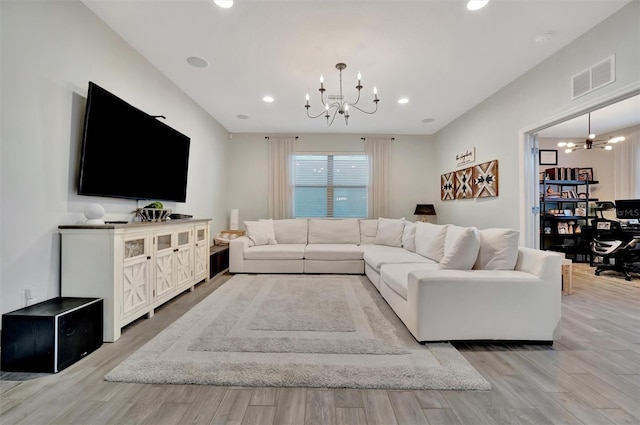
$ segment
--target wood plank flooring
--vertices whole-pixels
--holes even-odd
[[[0,421],[1,425],[20,424],[212,424],[267,425],[271,424],[312,425],[471,424],[584,424],[605,425],[640,424],[640,288],[636,281],[629,282],[613,277],[596,277],[582,266],[574,272],[574,295],[563,295],[563,314],[561,336],[552,346],[513,344],[456,344],[457,348],[493,385],[493,391],[396,391],[337,389],[216,387],[188,385],[151,385],[105,382],[103,376],[129,355],[230,278],[228,274],[197,286],[194,292],[184,294],[160,308],[152,319],[139,319],[125,329],[120,340],[103,346],[86,358],[56,375],[7,373],[0,374]]]

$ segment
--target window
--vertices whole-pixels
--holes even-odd
[[[363,218],[367,217],[367,187],[369,180],[369,170],[368,159],[366,155],[295,155],[294,178],[295,189],[294,196],[294,213],[296,217],[322,217]]]

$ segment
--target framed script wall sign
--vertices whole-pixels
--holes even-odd
[[[455,158],[456,162],[456,166],[458,166],[473,162],[475,161],[475,147],[473,147],[466,149],[456,154]]]

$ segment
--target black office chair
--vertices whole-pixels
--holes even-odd
[[[637,249],[636,245],[640,244],[640,237],[635,237],[624,233],[619,222],[602,218],[592,219],[592,226],[595,236],[591,243],[592,251],[595,259],[599,258],[600,262],[595,263],[596,266],[595,275],[599,276],[602,271],[616,271],[624,274],[626,280],[630,281],[632,277],[630,273],[640,273],[640,249]]]

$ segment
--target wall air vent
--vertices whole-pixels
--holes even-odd
[[[615,81],[615,54],[606,59],[573,76],[571,79],[572,100],[605,86]]]

